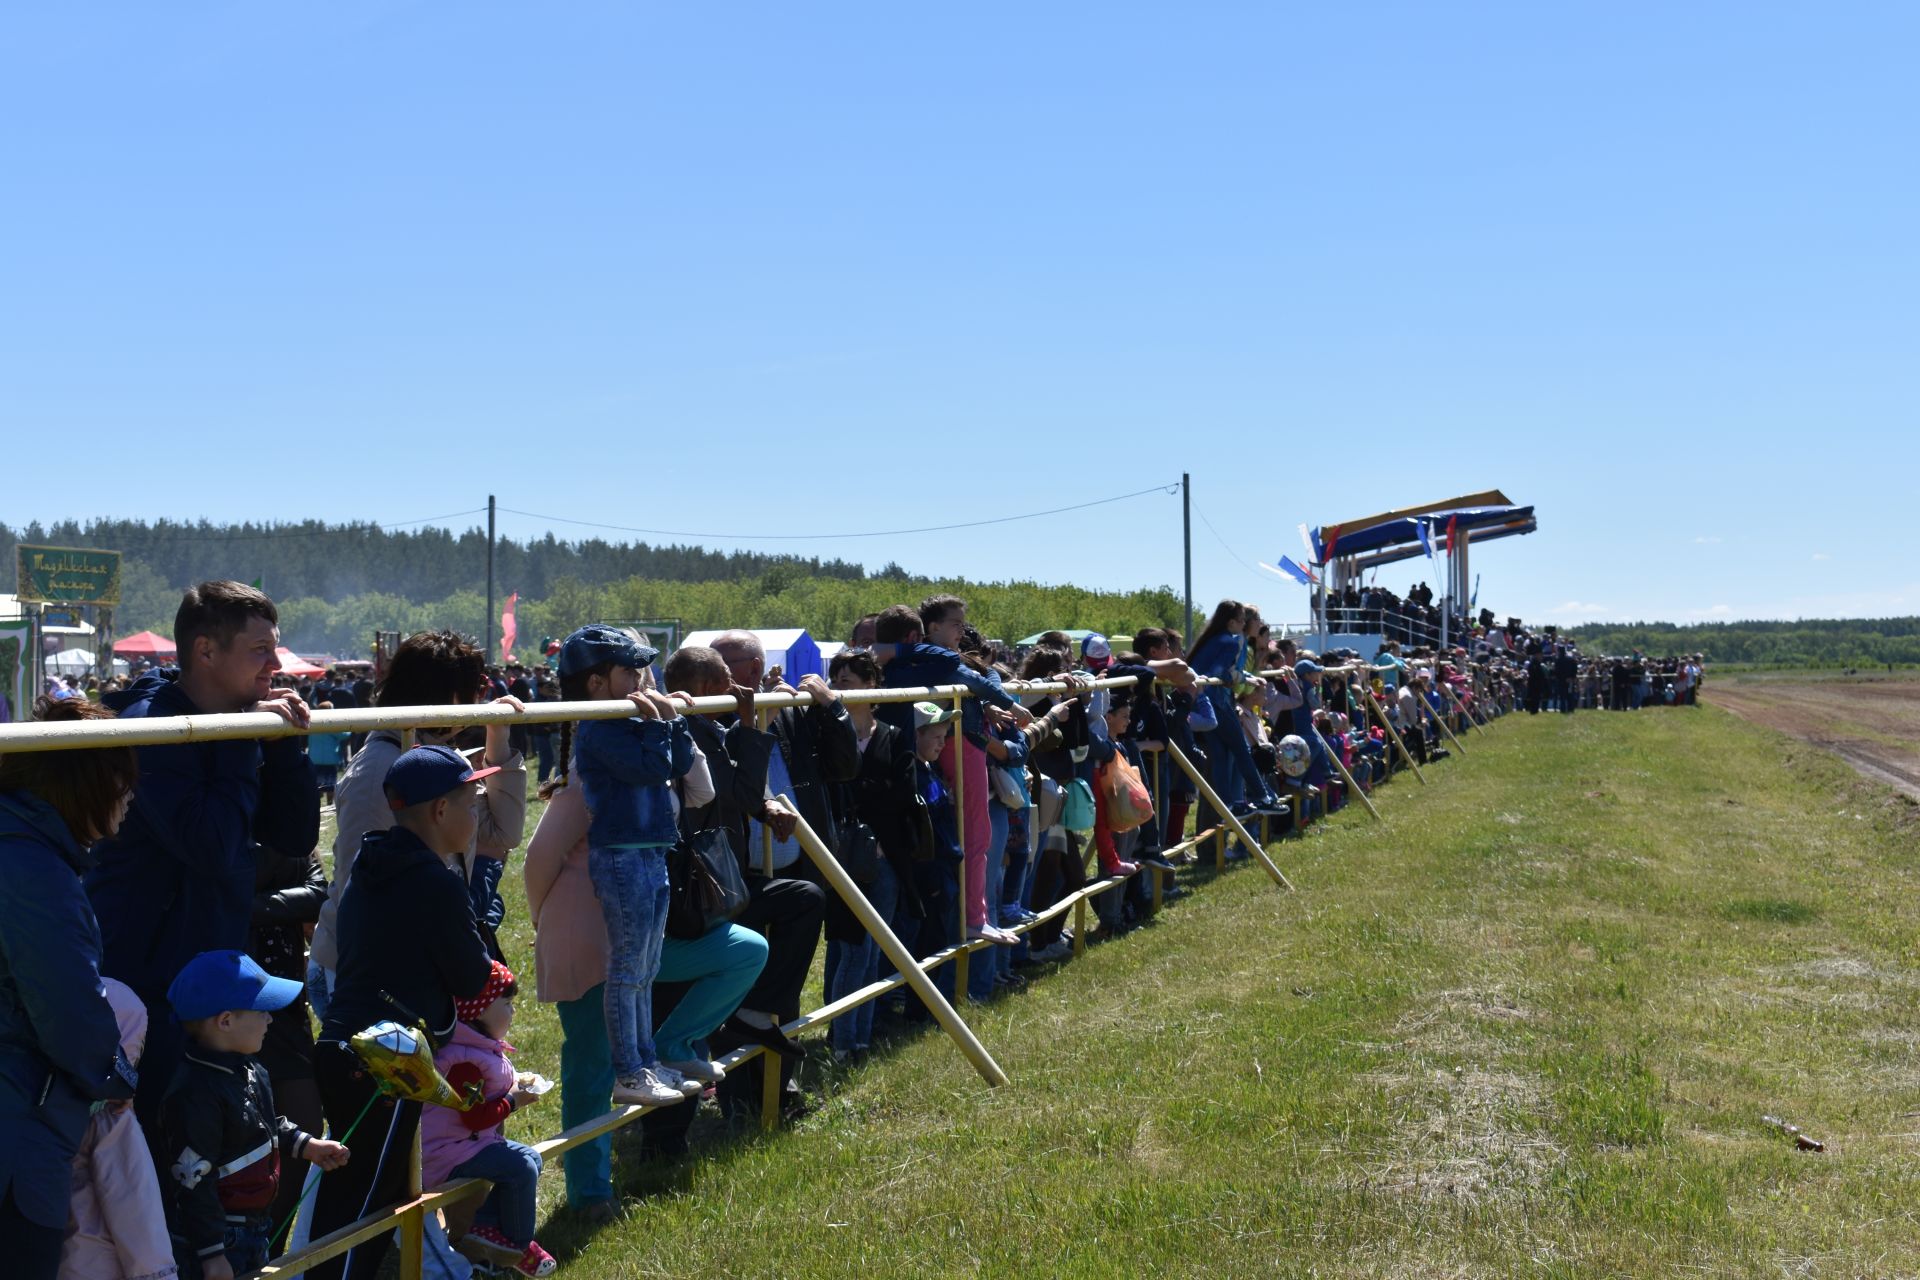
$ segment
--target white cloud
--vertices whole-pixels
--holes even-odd
[[[1827,561],[1831,559],[1830,555],[1826,553],[1815,552],[1811,557],[1813,561]]]
[[[1704,609],[1689,610],[1689,617],[1704,619],[1722,618],[1732,616],[1733,608],[1725,604],[1716,604]]]
[[[1722,543],[1723,539],[1719,536],[1700,535],[1693,539],[1694,544],[1715,545]]]
[[[1551,615],[1562,617],[1581,616],[1579,617],[1598,617],[1607,615],[1612,611],[1604,604],[1571,600],[1547,610]]]

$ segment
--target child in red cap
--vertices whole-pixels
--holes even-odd
[[[504,1040],[512,1024],[517,983],[511,971],[495,960],[487,983],[475,997],[455,1000],[458,1022],[449,1041],[435,1053],[435,1065],[457,1094],[478,1096],[479,1103],[467,1111],[435,1106],[424,1110],[420,1129],[423,1185],[430,1187],[464,1177],[484,1178],[495,1184],[458,1249],[472,1259],[509,1265],[527,1276],[548,1276],[557,1263],[534,1239],[537,1181],[543,1162],[535,1149],[504,1138],[504,1121],[515,1109],[538,1099],[536,1077],[516,1073],[508,1059],[514,1048]]]

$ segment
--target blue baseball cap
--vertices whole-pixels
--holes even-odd
[[[640,669],[651,666],[658,655],[658,651],[639,642],[627,632],[605,624],[589,624],[572,632],[562,644],[556,665],[562,677],[578,674],[609,661],[618,666]]]
[[[461,786],[500,772],[499,766],[475,769],[461,753],[445,745],[424,745],[415,747],[401,754],[388,769],[382,783],[391,809],[398,811],[436,799]]]
[[[1316,662],[1310,659],[1301,659],[1294,664],[1294,670],[1297,675],[1303,676],[1322,672],[1323,668]]]
[[[167,997],[177,1019],[187,1023],[232,1010],[274,1011],[288,1006],[302,995],[303,983],[270,975],[250,956],[236,950],[203,951],[185,965],[169,986]]]

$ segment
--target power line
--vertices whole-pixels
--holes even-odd
[[[1236,553],[1207,517],[1203,510],[1195,508],[1195,512],[1227,553],[1238,565],[1263,582],[1271,585],[1273,579],[1268,575],[1259,571]]]
[[[1168,494],[1177,493],[1178,482],[1171,485],[1159,485],[1125,494],[1039,511],[981,520],[922,527],[862,532],[793,534],[745,534],[722,532],[671,530],[618,525],[556,516],[505,507],[498,508],[503,512],[551,522],[654,536],[710,539],[724,541],[788,542],[871,538],[975,528],[1032,519],[1105,505],[1157,492]]]

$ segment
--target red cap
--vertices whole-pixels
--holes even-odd
[[[472,998],[455,1000],[456,1015],[463,1021],[474,1021],[501,996],[515,980],[513,973],[500,961],[491,961],[491,973],[480,993]]]

